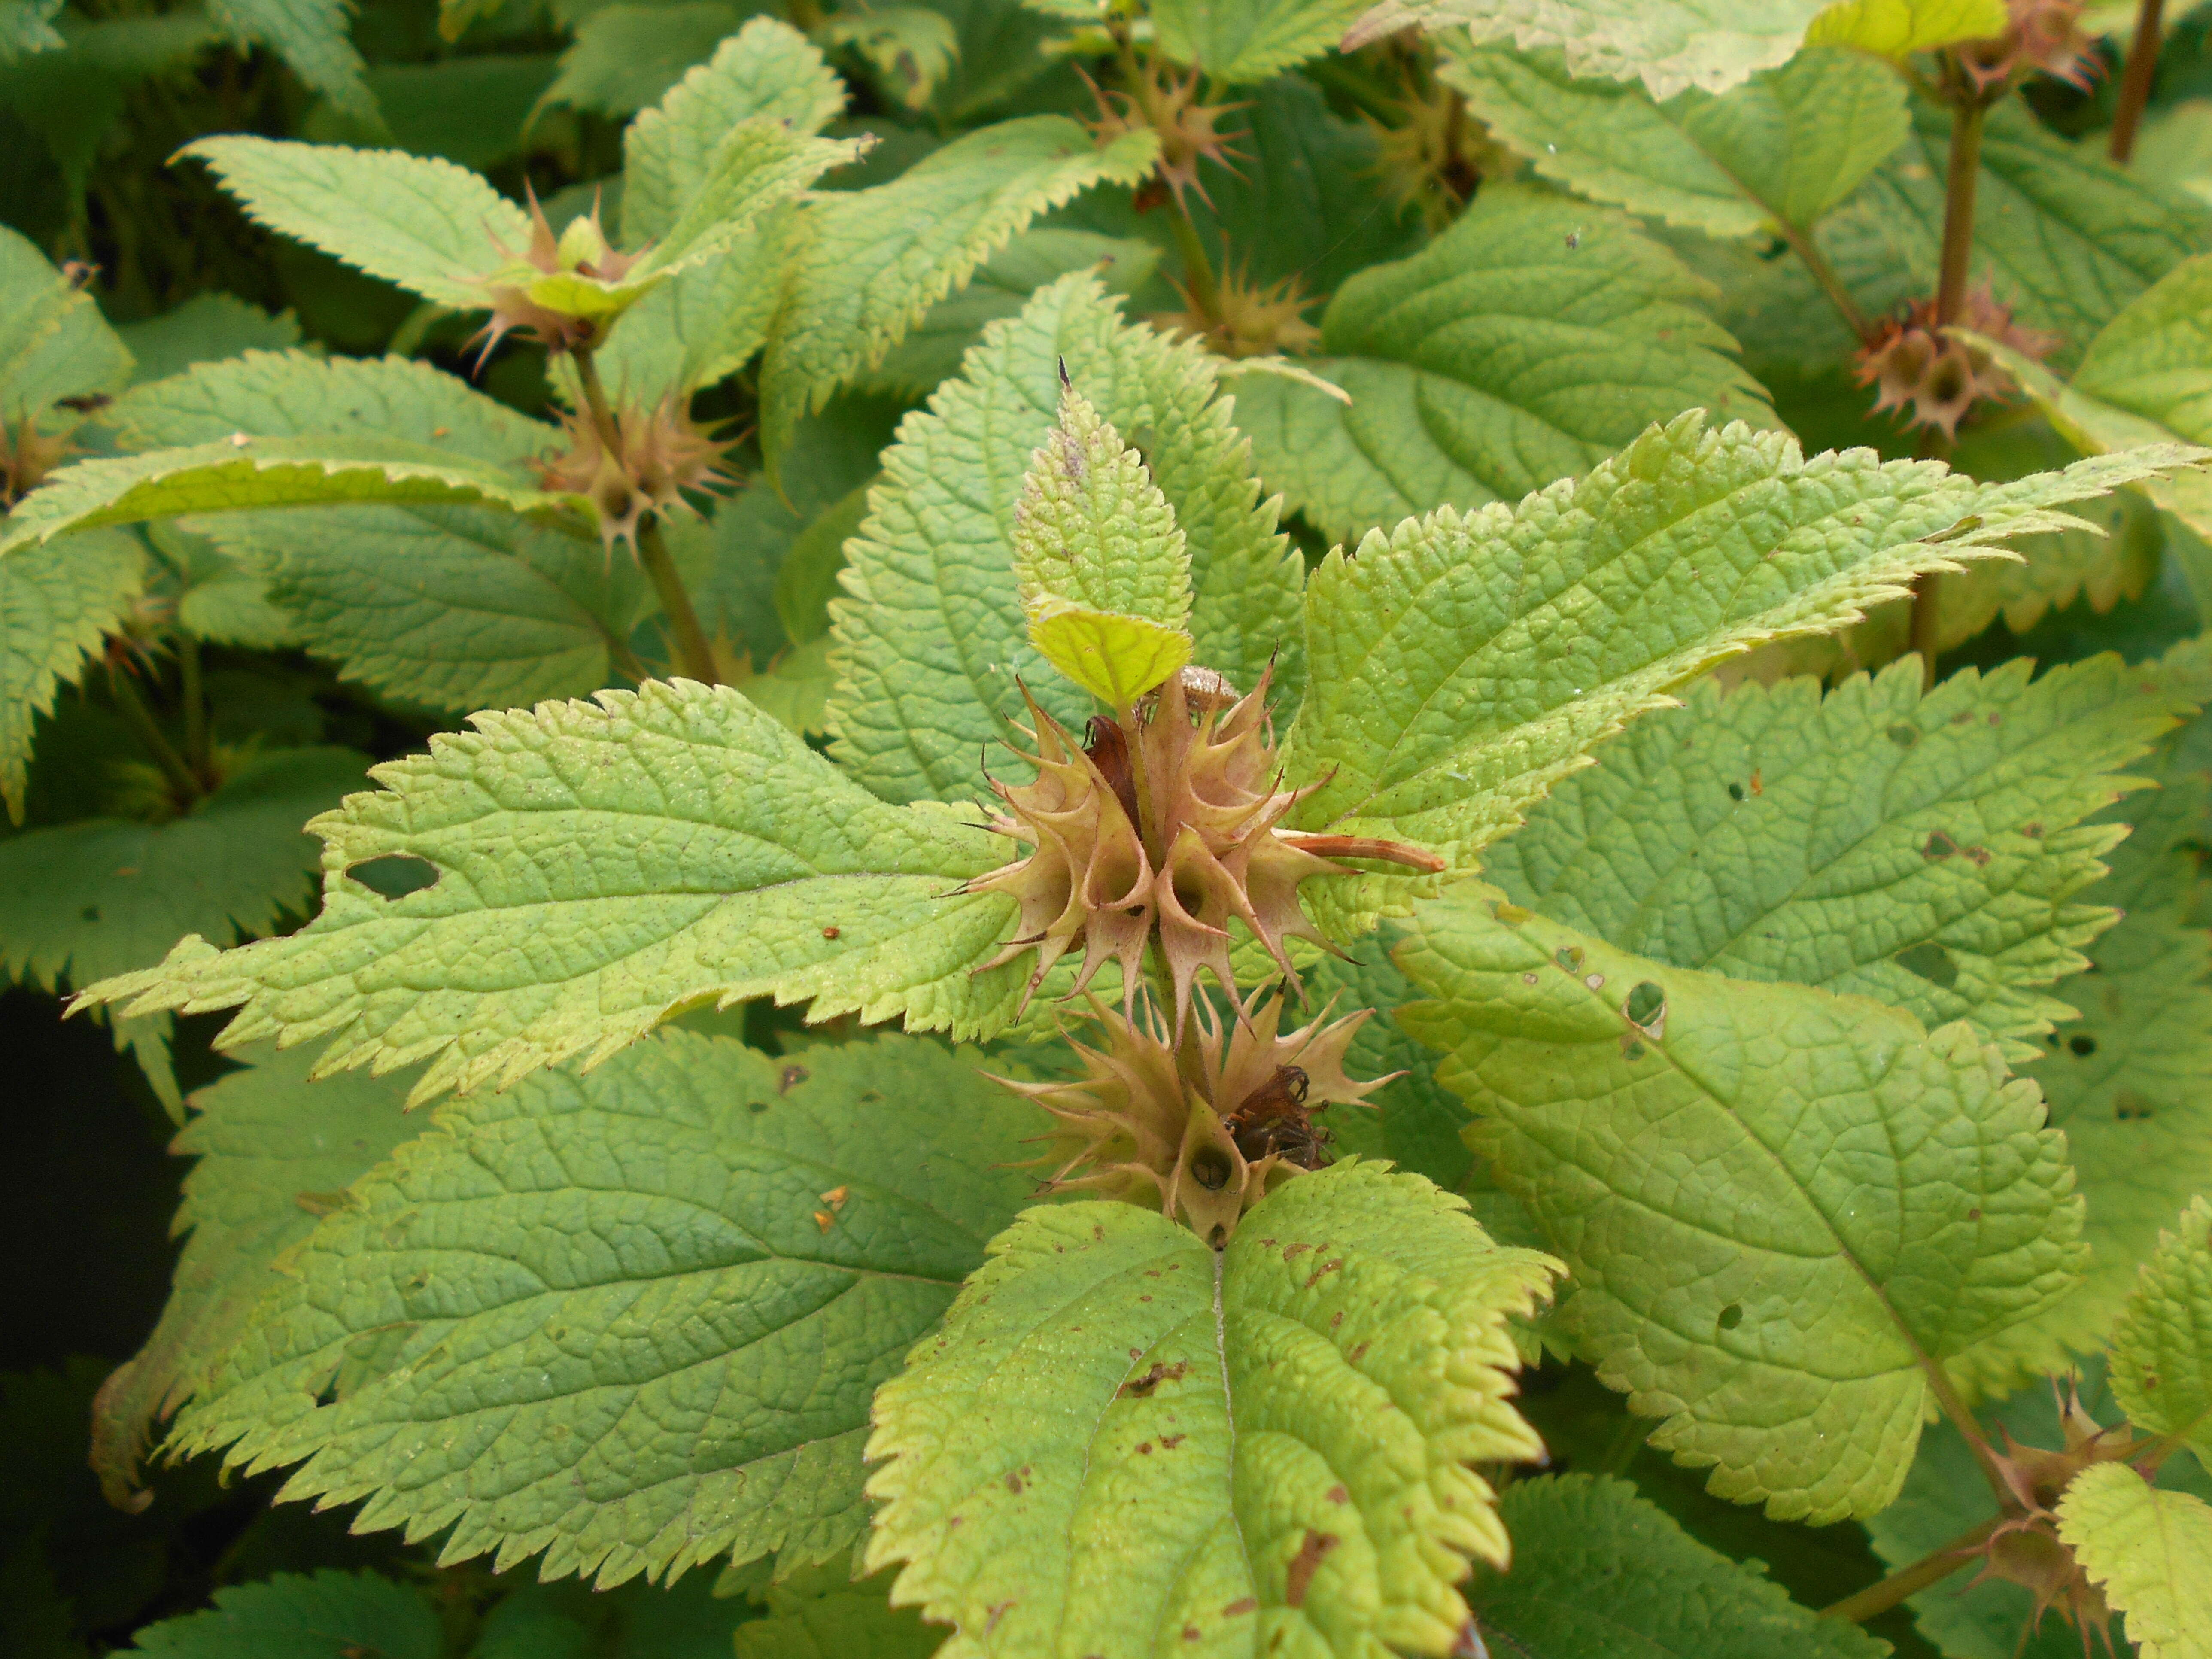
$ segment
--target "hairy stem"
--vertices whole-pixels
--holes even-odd
[[[1922,1367],[1931,1396],[1967,1444],[2000,1506],[2014,1503],[2012,1490],[2003,1476],[1997,1455],[1973,1415],[1960,1399],[1938,1361],[1923,1354]]]
[[[205,788],[213,788],[216,780],[199,643],[191,633],[179,630],[177,639],[185,732],[184,758]]]
[[[1961,92],[1952,101],[1954,121],[1948,158],[1936,321],[1939,328],[1955,323],[1962,309],[1967,286],[1985,105],[1958,76]]]
[[[713,653],[689,596],[668,550],[658,515],[647,515],[638,527],[636,544],[638,562],[653,586],[669,624],[679,670],[685,675],[709,686],[719,683]]]
[[[199,778],[161,731],[127,669],[111,662],[109,678],[112,696],[117,709],[183,804],[189,804],[201,799],[207,793]]]
[[[1809,233],[1785,222],[1779,223],[1779,233],[1803,264],[1846,325],[1863,343],[1872,342],[1875,331],[1867,316],[1818,248]]]
[[[1966,1564],[2002,1522],[2002,1517],[1994,1516],[1876,1583],[1820,1611],[1820,1616],[1858,1623],[1887,1612],[1913,1595],[1948,1577]]]
[[[2136,33],[2127,57],[2120,84],[2114,120],[2109,138],[2109,155],[2116,164],[2126,165],[2130,160],[2138,130],[2152,90],[2161,41],[2163,0],[2140,0]]]

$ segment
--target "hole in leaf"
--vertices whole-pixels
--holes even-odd
[[[2116,1092],[2114,1103],[2114,1117],[2122,1121],[2145,1120],[2154,1115],[2155,1109],[2152,1102],[2132,1090],[2123,1089]]]
[[[1911,748],[1917,743],[1921,735],[1917,728],[1906,724],[1899,723],[1890,726],[1887,730],[1887,735],[1891,741],[1901,748]]]
[[[88,923],[97,923],[100,919],[100,913],[97,905],[85,906],[81,913],[82,920]]]
[[[1897,953],[1893,959],[1900,967],[1942,988],[1948,989],[1955,986],[1959,977],[1958,965],[1947,950],[1935,941],[1924,941]]]
[[[383,898],[395,900],[434,885],[442,874],[437,866],[428,860],[412,854],[397,854],[380,856],[349,865],[345,872],[349,878]]]
[[[2097,1050],[2098,1045],[2095,1037],[2085,1034],[2079,1034],[2069,1039],[2068,1045],[2072,1053],[2078,1056],[2087,1057],[2094,1054]]]
[[[1667,1000],[1664,989],[1655,981],[1644,981],[1632,988],[1624,1006],[1626,1018],[1636,1025],[1650,1030],[1664,1012]]]
[[[1736,1329],[1743,1321],[1744,1310],[1741,1304],[1730,1304],[1723,1309],[1717,1317],[1717,1325],[1720,1329],[1724,1331]]]
[[[1740,803],[1747,799],[1747,791],[1741,784],[1731,781],[1727,787],[1728,793],[1733,799]]]

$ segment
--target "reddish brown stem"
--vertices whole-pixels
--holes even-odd
[[[2109,139],[2109,154],[2114,163],[2124,166],[2130,161],[2138,131],[2152,89],[2161,41],[2163,0],[2140,0],[2137,24],[2123,72],[2114,119]]]

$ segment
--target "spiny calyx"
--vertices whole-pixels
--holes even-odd
[[[716,441],[693,422],[680,398],[672,396],[649,410],[630,404],[611,412],[607,430],[587,411],[562,415],[570,447],[541,465],[542,483],[549,490],[580,494],[590,499],[607,548],[623,541],[635,550],[640,521],[647,510],[665,514],[693,510],[684,497],[684,490],[707,491],[735,480],[720,462],[735,441]]]
[[[1311,1123],[1311,1114],[1331,1104],[1358,1105],[1390,1078],[1356,1083],[1342,1070],[1346,1049],[1371,1011],[1329,1022],[1325,1014],[1302,1029],[1279,1035],[1284,999],[1279,994],[1261,1002],[1248,1020],[1219,1021],[1201,1005],[1192,1042],[1173,1042],[1159,1012],[1147,1003],[1140,1021],[1093,1005],[1103,1047],[1070,1041],[1085,1066],[1082,1077],[1067,1082],[1000,1082],[1036,1102],[1057,1121],[1047,1156],[1052,1189],[1084,1189],[1158,1207],[1216,1245],[1225,1241],[1243,1212],[1282,1182],[1325,1164],[1328,1132]]]
[[[1382,859],[1429,870],[1443,866],[1429,854],[1391,843],[1352,842],[1282,829],[1282,820],[1321,783],[1282,789],[1267,714],[1272,670],[1241,700],[1216,675],[1194,668],[1171,678],[1121,721],[1093,719],[1086,745],[1030,700],[1036,780],[1024,787],[991,782],[1005,809],[988,828],[1030,846],[1028,855],[968,883],[967,890],[1006,892],[1020,904],[1016,934],[986,969],[1036,951],[1024,1004],[1063,955],[1080,947],[1079,992],[1109,958],[1120,964],[1125,1014],[1133,1009],[1148,943],[1155,935],[1173,988],[1175,1032],[1181,1034],[1200,969],[1209,969],[1231,1003],[1243,1011],[1230,956],[1232,919],[1259,939],[1291,987],[1300,984],[1284,942],[1295,936],[1328,945],[1302,910],[1298,888],[1312,877],[1352,873],[1332,853]]]
[[[482,342],[479,365],[506,335],[516,331],[556,355],[601,343],[608,325],[621,307],[590,292],[599,287],[620,283],[643,253],[623,254],[612,249],[600,224],[599,206],[572,221],[556,238],[533,191],[528,201],[532,234],[521,251],[498,245],[507,263],[482,280],[492,316],[470,343]]]
[[[1937,301],[1930,298],[1915,302],[1906,317],[1885,319],[1875,337],[1856,355],[1855,373],[1858,384],[1880,386],[1875,411],[1899,410],[1909,426],[1934,427],[1954,439],[1958,425],[1978,401],[2005,398],[2018,390],[2011,376],[1982,345],[1949,335],[1936,321]],[[1968,291],[1957,321],[1960,328],[2012,347],[2027,356],[2040,359],[2058,343],[2056,337],[2027,329],[2015,322],[2011,307],[1996,300],[1987,281]]]

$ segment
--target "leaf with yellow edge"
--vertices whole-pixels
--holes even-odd
[[[2136,1429],[2185,1441],[2212,1467],[2212,1199],[2200,1196],[2183,1212],[2173,1231],[2162,1235],[2157,1250],[2143,1266],[2112,1337],[2111,1380],[2114,1395]]]
[[[1516,1358],[1506,1321],[1544,1296],[1558,1264],[1535,1252],[1496,1246],[1452,1194],[1382,1164],[1352,1160],[1290,1182],[1249,1212],[1222,1251],[1155,1212],[1103,1201],[1033,1209],[994,1241],[945,1322],[877,1395],[869,1456],[890,1460],[869,1484],[880,1502],[867,1565],[905,1560],[892,1600],[957,1626],[944,1659],[1048,1652],[1123,1659],[1172,1650],[1198,1656],[1284,1653],[1346,1659],[1450,1653],[1468,1615],[1455,1583],[1469,1555],[1503,1566],[1510,1547],[1476,1462],[1526,1460],[1539,1443],[1509,1402]]]
[[[2059,1534],[2092,1582],[2100,1586],[2111,1607],[2124,1616],[2127,1638],[2136,1644],[2140,1659],[2212,1659],[2212,1505],[2187,1492],[2154,1489],[2125,1463],[2107,1462],[2083,1470],[2068,1486],[2057,1509]]]
[[[2002,35],[2009,21],[2005,0],[1838,0],[1814,19],[1805,34],[1807,46],[1830,45],[1849,47],[1893,59],[1960,41]]]

